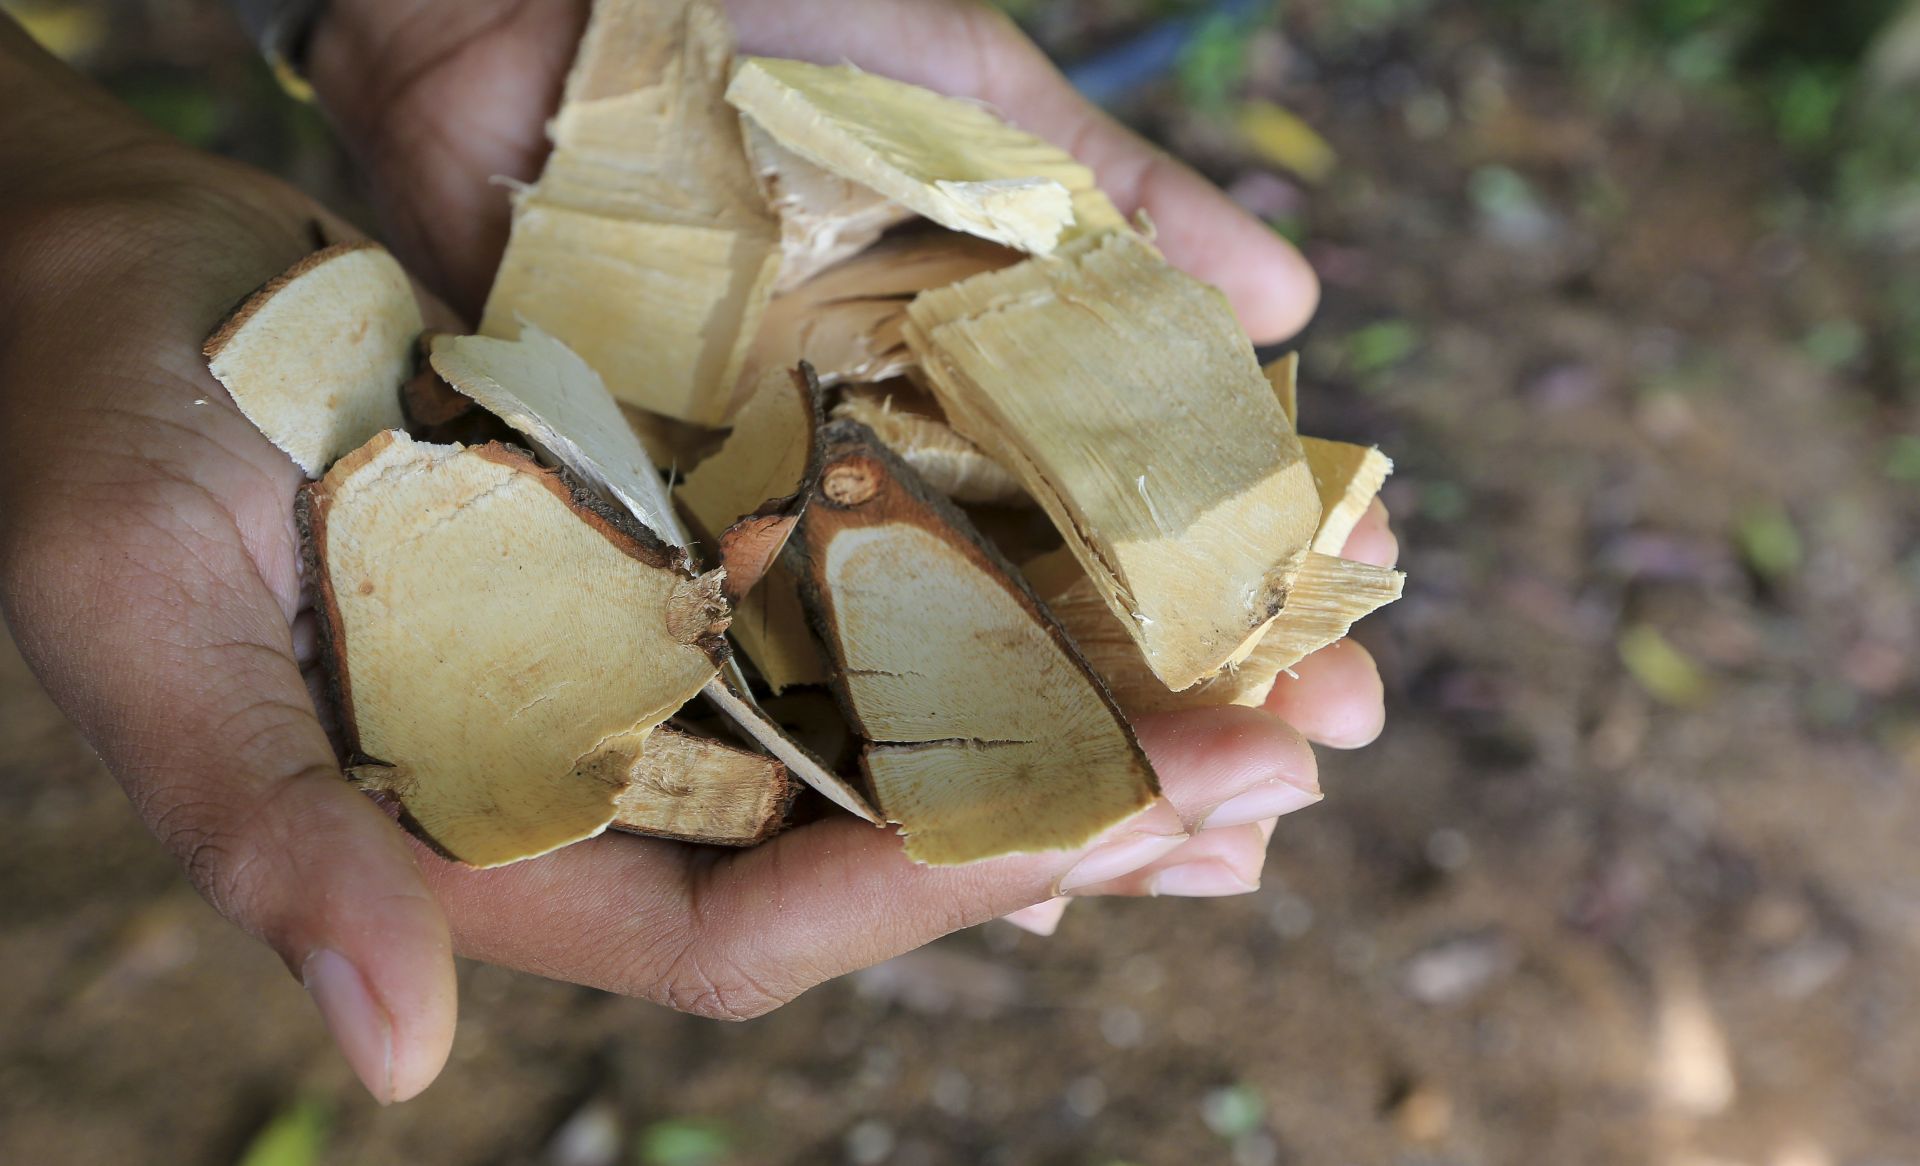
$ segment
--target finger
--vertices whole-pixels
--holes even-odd
[[[0,426],[21,454],[0,460],[0,603],[27,659],[124,785],[144,821],[180,860],[194,884],[221,913],[271,945],[312,994],[343,1053],[377,1099],[400,1100],[426,1087],[446,1059],[455,1022],[450,936],[398,829],[341,778],[295,659],[290,622],[298,602],[298,559],[290,509],[299,471],[253,431],[197,360],[198,342],[221,312],[282,257],[224,267],[195,238],[176,238],[162,251],[149,236],[100,228],[128,253],[178,255],[186,271],[157,260],[102,282],[69,267],[55,303],[29,302],[0,354],[0,384],[53,390],[0,394]],[[237,233],[216,251],[244,254],[247,241]]]
[[[509,868],[475,873],[432,861],[425,869],[451,919],[462,951],[488,960],[655,999],[705,1015],[739,1017],[759,1014],[826,979],[879,962],[938,937],[1139,869],[1179,847],[1188,837],[1184,822],[1246,793],[1291,783],[1311,769],[1300,734],[1258,709],[1228,709],[1156,718],[1140,726],[1141,739],[1162,778],[1166,798],[1083,851],[1015,856],[952,869],[917,866],[904,856],[898,837],[846,817],[813,822],[752,850],[719,856],[649,839],[603,838]]]
[[[412,1097],[436,1076],[450,1048],[455,1016],[451,953],[445,925],[394,825],[341,778],[295,662],[287,625],[241,552],[201,530],[217,529],[217,518],[189,513],[180,529],[110,525],[67,544],[89,582],[67,609],[32,585],[9,589],[8,615],[50,688],[124,783],[146,823],[182,863],[194,884],[221,913],[272,946],[312,995],[337,1043],[369,1091],[383,1103]]]
[[[1226,897],[1258,891],[1268,843],[1278,820],[1269,818],[1265,821],[1202,831],[1168,855],[1138,871],[1075,893],[1077,897],[1102,896],[1127,896]]]
[[[1365,648],[1348,638],[1314,653],[1279,676],[1264,708],[1294,726],[1314,743],[1341,749],[1359,748],[1374,741],[1385,727],[1384,690],[1375,662]]]
[[[1398,541],[1390,527],[1388,511],[1383,501],[1376,497],[1358,522],[1345,543],[1342,554],[1347,559],[1382,567],[1394,567],[1398,560]]]
[[[1036,936],[1049,937],[1054,934],[1072,898],[1065,896],[1058,896],[1040,903],[1011,912],[1000,917],[1005,921]]]
[[[1089,166],[1123,214],[1144,210],[1157,228],[1157,244],[1173,264],[1226,292],[1247,331],[1261,344],[1281,340],[1298,331],[1311,316],[1319,300],[1318,280],[1295,248],[1200,175],[1121,125],[1082,97],[1047,58],[1003,13],[984,5],[913,0],[846,0],[830,21],[789,0],[728,0],[745,51],[835,64],[844,62],[946,93],[985,100],[1016,124],[1062,147]]]

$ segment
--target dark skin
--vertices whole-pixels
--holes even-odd
[[[1310,740],[1343,747],[1366,743],[1381,727],[1380,681],[1362,648],[1342,644],[1304,663],[1266,707],[1152,717],[1139,727],[1167,797],[1090,848],[931,871],[904,860],[896,836],[843,817],[819,821],[740,854],[613,835],[499,871],[473,872],[431,856],[343,780],[301,671],[313,651],[291,514],[300,471],[255,432],[205,371],[199,343],[234,302],[313,248],[315,224],[336,241],[354,232],[277,180],[164,140],[0,22],[0,438],[0,607],[27,659],[127,790],[135,808],[217,910],[270,945],[309,987],[344,1054],[381,1102],[414,1096],[440,1071],[453,1035],[454,952],[722,1018],[757,1016],[820,982],[1000,915],[1049,931],[1070,894],[1229,894],[1254,888],[1273,818],[1318,797]],[[579,0],[335,0],[316,29],[308,65],[322,103],[364,165],[396,253],[446,305],[430,309],[449,324],[476,313],[505,239],[507,202],[493,175],[533,179],[546,149],[542,132],[586,14]],[[1256,338],[1280,339],[1312,313],[1316,286],[1297,254],[1202,180],[1083,103],[1030,43],[992,10],[940,0],[737,0],[729,5],[746,51],[856,64],[992,104],[1092,163],[1123,211],[1147,210],[1169,259],[1225,289]],[[1394,542],[1378,509],[1349,544],[1349,556],[1391,562]]]

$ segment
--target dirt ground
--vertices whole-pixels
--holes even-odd
[[[1389,493],[1411,578],[1407,597],[1364,628],[1389,683],[1390,728],[1375,747],[1322,758],[1327,801],[1280,824],[1262,891],[1237,900],[1080,903],[1045,941],[997,923],[817,991],[766,1019],[730,1027],[484,965],[462,967],[461,1028],[447,1075],[418,1101],[381,1111],[362,1096],[285,970],[202,905],[8,647],[0,652],[0,815],[15,828],[0,856],[0,1162],[43,1164],[233,1162],[273,1115],[314,1114],[321,1163],[1012,1164],[1892,1166],[1920,1161],[1920,393],[1885,301],[1906,253],[1832,228],[1819,156],[1790,150],[1764,116],[1654,68],[1603,77],[1509,3],[1317,2],[1247,35],[1231,99],[1273,100],[1313,125],[1339,155],[1330,176],[1313,185],[1236,135],[1193,76],[1148,87],[1125,111],[1299,237],[1326,281],[1325,307],[1304,341],[1303,422],[1314,433],[1381,444],[1399,463]],[[122,3],[89,61],[145,109],[351,204],[343,170],[310,120],[263,101],[258,73],[206,3]],[[1140,26],[1152,3],[1022,5],[1047,44],[1070,59]]]

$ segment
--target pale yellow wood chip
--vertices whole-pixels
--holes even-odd
[[[770,248],[750,244],[735,229],[610,218],[529,200],[516,211],[512,239],[490,296],[482,330],[492,336],[516,336],[523,320],[562,339],[600,373],[613,395],[640,408],[697,424],[716,425],[724,420],[751,336],[757,331],[777,259]]]
[[[1005,123],[980,106],[846,66],[823,66],[794,61],[747,57],[737,68],[726,97],[782,147],[828,172],[874,190],[901,205],[942,225],[1037,254],[1048,254],[1062,241],[1085,233],[1126,229],[1125,221],[1099,191],[1092,171],[1054,146]]]
[[[1048,513],[1116,615],[1126,622],[1165,687],[1187,688],[1225,666],[1281,607],[1320,522],[1319,504],[1306,457],[1222,294],[1178,272],[1134,235],[1111,234],[1069,245],[1054,259],[1036,260],[920,294],[910,310],[907,339],[953,428],[1005,465]]]
[[[917,233],[884,241],[770,302],[745,363],[742,388],[749,391],[771,371],[808,362],[824,386],[883,380],[900,375],[916,362],[902,335],[908,307],[917,293],[1011,265],[1020,260],[1020,253],[960,234]]]
[[[602,0],[595,4],[559,110],[548,128],[555,147],[537,184],[516,196],[513,229],[481,326],[485,334],[511,338],[524,318],[560,338],[598,370],[617,399],[698,425],[717,425],[727,417],[739,369],[780,265],[778,231],[747,158],[737,118],[722,100],[733,48],[724,15],[711,0]]]
[[[861,386],[846,391],[832,416],[865,424],[889,448],[912,468],[930,488],[960,503],[1003,505],[1031,504],[1031,499],[1012,474],[973,443],[957,434],[939,413],[938,406],[919,392],[896,386]]]
[[[804,520],[808,589],[834,656],[836,680],[869,747],[863,761],[882,812],[902,826],[909,857],[935,865],[961,864],[1005,854],[1078,847],[1151,803],[1158,791],[1150,766],[1116,707],[1045,611],[954,511],[912,482],[909,471],[856,424],[833,425],[820,491]]]
[[[750,120],[742,119],[745,141],[768,203],[781,225],[782,262],[774,289],[777,294],[793,290],[819,272],[868,248],[889,228],[914,217],[913,212],[873,190],[826,171],[782,147]]]
[[[809,628],[800,596],[798,578],[778,559],[756,586],[737,604],[730,634],[775,694],[795,686],[825,684],[830,679],[820,645]]]
[[[407,276],[393,257],[374,243],[344,243],[314,253],[254,293],[207,339],[204,349],[212,375],[224,385],[243,414],[312,478],[383,430],[404,426],[399,389],[413,373],[414,343],[423,328],[421,312]]]
[[[530,323],[516,340],[446,335],[433,338],[431,365],[449,384],[528,438],[538,448],[585,479],[603,489],[660,539],[683,548],[690,544],[656,468],[596,372],[571,349]]]
[[[714,575],[695,578],[672,566],[668,548],[622,528],[581,500],[557,474],[505,446],[434,446],[387,432],[340,461],[302,500],[342,723],[354,758],[352,776],[399,799],[413,828],[450,856],[480,868],[526,859],[602,831],[614,817],[621,782],[601,756],[609,740],[631,741],[670,716],[715,675],[724,651],[725,610]]]
[[[1303,436],[1302,442],[1321,503],[1322,519],[1312,545],[1314,551],[1329,555],[1339,555],[1394,467],[1392,461],[1376,448]]]
[[[1026,565],[1026,575],[1130,718],[1157,712],[1230,705],[1259,706],[1265,702],[1280,674],[1315,652],[1345,637],[1355,621],[1400,597],[1405,575],[1396,571],[1316,553],[1310,553],[1289,594],[1287,604],[1238,663],[1181,692],[1169,691],[1151,671],[1125,626],[1112,613],[1071,555],[1058,551]]]
[[[747,516],[760,515],[774,521],[773,537],[757,540],[760,560],[751,579],[734,580],[738,595],[750,590],[791,534],[817,447],[818,405],[807,382],[790,368],[769,370],[760,387],[739,412],[732,430],[719,449],[675,487],[674,496],[685,510],[703,546],[724,559],[728,530]]]
[[[1262,370],[1291,426],[1298,431],[1297,392],[1298,353],[1293,351],[1264,366]]]
[[[641,739],[611,739],[602,754],[618,766],[625,783],[617,798],[613,827],[622,831],[721,845],[748,846],[769,838],[782,824],[793,791],[785,767],[773,758],[663,726]]]

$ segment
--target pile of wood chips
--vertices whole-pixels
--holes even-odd
[[[245,301],[206,343],[211,368],[249,418],[311,476],[298,508],[349,776],[399,802],[407,826],[448,856],[480,868],[516,862],[614,828],[700,842],[747,846],[794,821],[796,778],[851,814],[899,826],[914,859],[941,865],[1083,844],[1157,797],[1156,778],[1128,722],[1144,712],[1264,702],[1278,675],[1402,592],[1400,573],[1336,557],[1391,466],[1377,450],[1295,436],[1293,361],[1262,369],[1222,294],[1172,269],[1072,158],[977,106],[850,68],[734,56],[730,31],[713,0],[599,0],[568,82],[543,176],[514,195],[513,231],[477,337],[429,333],[401,267],[377,245],[345,243],[314,254]]]

